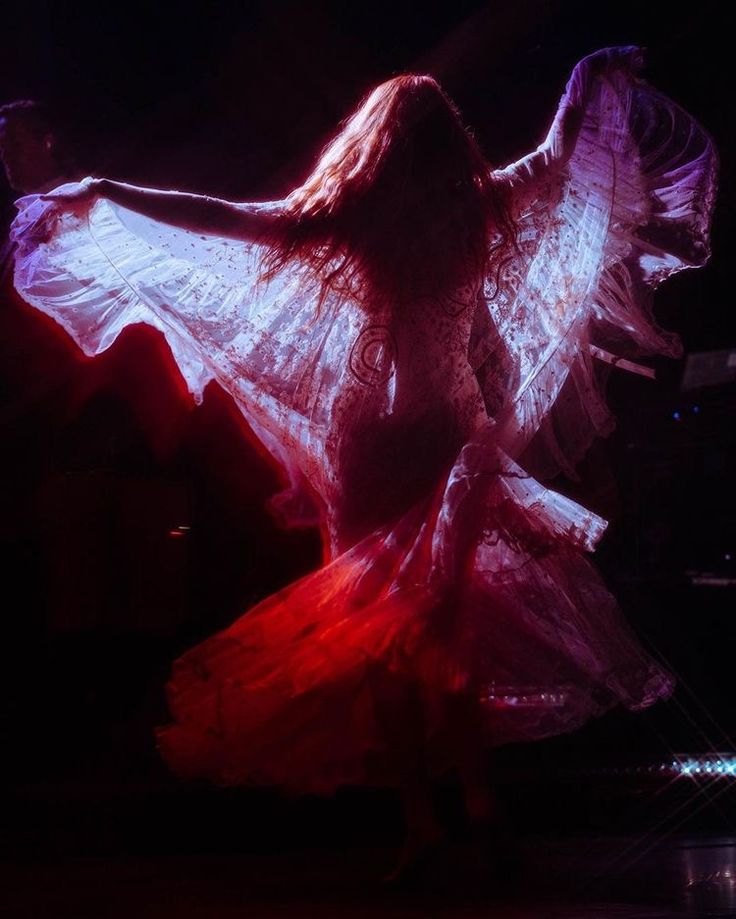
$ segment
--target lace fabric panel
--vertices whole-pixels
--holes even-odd
[[[535,199],[520,218],[519,253],[511,252],[499,277],[488,277],[484,297],[495,332],[491,335],[477,323],[469,354],[488,399],[507,420],[507,451],[540,477],[550,477],[561,471],[574,477],[574,467],[596,436],[608,434],[615,422],[605,403],[601,382],[593,368],[592,355],[598,347],[625,359],[655,353],[676,357],[682,352],[678,335],[660,328],[652,313],[652,294],[657,285],[679,270],[703,265],[710,255],[709,234],[717,181],[718,157],[712,139],[692,116],[646,82],[621,69],[594,79],[575,147],[565,168],[539,182]],[[507,171],[498,171],[499,177],[508,181]]]

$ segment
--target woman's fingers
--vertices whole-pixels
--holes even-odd
[[[92,196],[87,189],[81,189],[81,190],[70,192],[51,192],[40,195],[40,199],[46,201],[74,202],[87,199]]]
[[[79,182],[62,186],[39,196],[41,200],[48,201],[55,201],[71,203],[91,200],[99,194],[99,187],[100,181],[91,177],[87,177]]]

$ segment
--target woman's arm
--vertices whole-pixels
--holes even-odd
[[[106,179],[100,179],[99,190],[102,195],[115,203],[157,220],[172,224],[183,229],[207,235],[227,237],[253,242],[263,233],[272,229],[279,217],[278,209],[255,203],[238,203],[212,197],[176,191],[167,191],[140,187]]]
[[[509,187],[512,191],[518,187],[531,186],[551,172],[562,168],[568,161],[575,147],[592,87],[594,78],[616,69],[626,69],[636,72],[643,67],[643,49],[637,46],[623,46],[602,49],[584,58],[576,65],[568,82],[552,124],[546,138],[534,151],[502,169],[494,170],[493,177]]]
[[[74,188],[44,195],[43,199],[58,200],[80,204],[90,201],[97,197],[104,197],[115,203],[148,217],[197,233],[255,242],[265,231],[271,233],[277,225],[283,211],[278,202],[250,203],[239,203],[197,194],[141,187],[113,180],[88,178]]]

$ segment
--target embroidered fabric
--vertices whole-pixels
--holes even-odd
[[[599,516],[541,484],[559,471],[569,474],[595,437],[610,432],[613,420],[594,370],[594,355],[679,354],[678,336],[658,327],[651,310],[653,290],[674,272],[706,263],[718,160],[712,140],[688,113],[628,69],[595,69],[586,58],[574,69],[547,139],[533,154],[491,175],[519,219],[519,251],[509,249],[499,272],[485,272],[445,298],[422,293],[383,316],[368,315],[347,297],[331,292],[319,316],[314,311],[317,289],[298,264],[282,270],[267,286],[257,285],[259,245],[199,235],[152,220],[103,199],[81,213],[31,195],[20,200],[14,228],[17,288],[29,302],[58,321],[88,356],[101,353],[129,323],[145,322],[162,331],[196,402],[212,379],[230,393],[252,429],[285,473],[289,486],[270,502],[286,526],[325,525],[329,541],[325,566],[268,598],[176,662],[168,690],[174,722],[158,730],[159,749],[176,772],[229,784],[253,782],[326,793],[347,782],[397,783],[401,770],[376,702],[388,692],[419,694],[427,755],[433,772],[451,767],[458,748],[450,702],[459,696],[474,701],[487,745],[538,738],[573,729],[617,704],[640,710],[673,692],[674,677],[644,650],[584,552],[594,550],[607,525]],[[581,110],[582,126],[572,135],[563,117],[572,107]],[[278,211],[283,201],[253,204],[254,211]]]

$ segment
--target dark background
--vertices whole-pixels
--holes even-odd
[[[0,712],[3,788],[10,798],[0,844],[11,852],[280,845],[285,832],[306,844],[398,830],[398,808],[393,796],[346,791],[331,802],[283,802],[272,794],[183,786],[168,774],[154,751],[152,727],[167,720],[162,689],[172,660],[185,649],[225,625],[262,597],[320,563],[319,534],[280,531],[263,508],[279,482],[224,392],[211,383],[202,406],[194,408],[160,338],[148,328],[128,328],[108,353],[88,362],[49,320],[18,302],[7,282],[2,291],[2,453],[3,658]],[[304,174],[336,125],[372,83],[406,70],[432,73],[457,102],[492,163],[504,164],[541,142],[574,62],[599,47],[636,43],[648,47],[647,78],[695,116],[714,136],[722,161],[711,261],[705,269],[676,275],[656,294],[660,322],[681,332],[687,353],[736,347],[736,329],[728,280],[733,223],[731,41],[714,4],[556,2],[347,4],[343,2],[100,3],[96,6],[32,1],[4,9],[0,63],[0,103],[29,96],[52,104],[83,173],[251,200],[282,197]],[[568,737],[499,752],[499,780],[526,800],[515,808],[527,821],[622,820],[618,804],[633,788],[591,782],[584,798],[531,794],[549,777],[631,761],[658,762],[676,751],[732,750],[736,723],[733,682],[735,587],[695,587],[688,571],[735,576],[734,383],[685,393],[679,390],[684,361],[656,361],[658,381],[614,372],[608,394],[620,425],[581,465],[582,483],[555,483],[613,521],[596,559],[643,641],[674,670],[681,681],[675,699],[638,715],[614,712]],[[710,816],[732,826],[726,805]],[[3,187],[6,224],[14,195]]]

